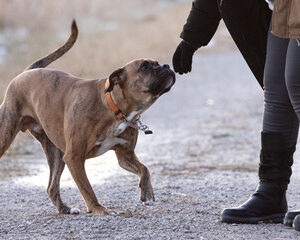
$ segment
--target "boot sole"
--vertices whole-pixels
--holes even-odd
[[[223,215],[221,221],[227,223],[237,223],[252,224],[256,224],[260,222],[269,223],[283,223],[283,220],[285,216],[285,213],[276,213],[278,214],[274,214],[258,217],[241,217],[237,216]]]

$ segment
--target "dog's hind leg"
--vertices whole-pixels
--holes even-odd
[[[0,158],[8,148],[11,144],[17,134],[20,130],[20,112],[21,104],[17,101],[11,101],[7,100],[9,101],[4,101],[0,107]]]
[[[138,175],[140,178],[139,182],[140,194],[140,200],[143,202],[148,202],[155,201],[153,190],[151,183],[149,170],[148,170],[146,166],[141,163],[137,157],[134,151],[132,150],[123,149],[122,147],[119,147],[114,150],[118,159],[119,165],[124,169],[128,171]]]
[[[63,153],[52,143],[42,129],[37,130],[29,129],[30,133],[40,142],[47,159],[50,170],[49,183],[48,182],[47,192],[48,196],[56,207],[59,213],[68,214],[78,214],[79,210],[76,208],[71,208],[66,205],[61,199],[60,194],[60,178],[65,166],[65,164],[62,160]]]

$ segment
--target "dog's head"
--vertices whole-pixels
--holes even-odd
[[[112,91],[115,85],[118,85],[122,90],[124,95],[128,101],[139,104],[136,110],[140,111],[144,111],[149,107],[163,94],[169,91],[175,82],[175,73],[170,69],[169,65],[165,64],[161,66],[158,62],[153,60],[147,59],[141,59],[130,62],[123,67],[115,71],[110,75],[109,80],[110,84],[106,91]]]

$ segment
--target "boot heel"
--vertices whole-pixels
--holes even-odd
[[[295,211],[290,211],[286,213],[283,224],[286,226],[291,227],[292,227],[293,223],[294,220],[297,215],[300,215],[300,210],[293,210]]]
[[[293,226],[296,231],[300,231],[300,215],[297,215],[294,220],[293,222]]]
[[[293,221],[295,219],[291,219],[285,218],[283,222],[284,225],[288,227],[292,227]]]

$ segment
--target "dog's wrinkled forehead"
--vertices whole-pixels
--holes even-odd
[[[143,73],[142,78],[146,80],[146,79],[150,80],[150,76],[154,74],[150,71],[143,71],[144,68],[148,69],[146,68],[152,69],[152,67],[156,66],[156,67],[160,66],[157,61],[156,61],[149,59],[138,59],[128,63],[124,66],[123,67],[116,70],[109,76],[109,85],[105,90],[105,92],[109,92],[112,91],[115,85],[119,85],[121,86],[125,84],[129,84],[136,81],[138,75],[139,77],[140,73]]]
[[[147,67],[152,65],[153,66],[157,66],[159,65],[157,61],[150,59],[139,59],[128,63],[128,64],[125,65],[125,68],[127,73],[135,73],[140,72],[140,70]]]

